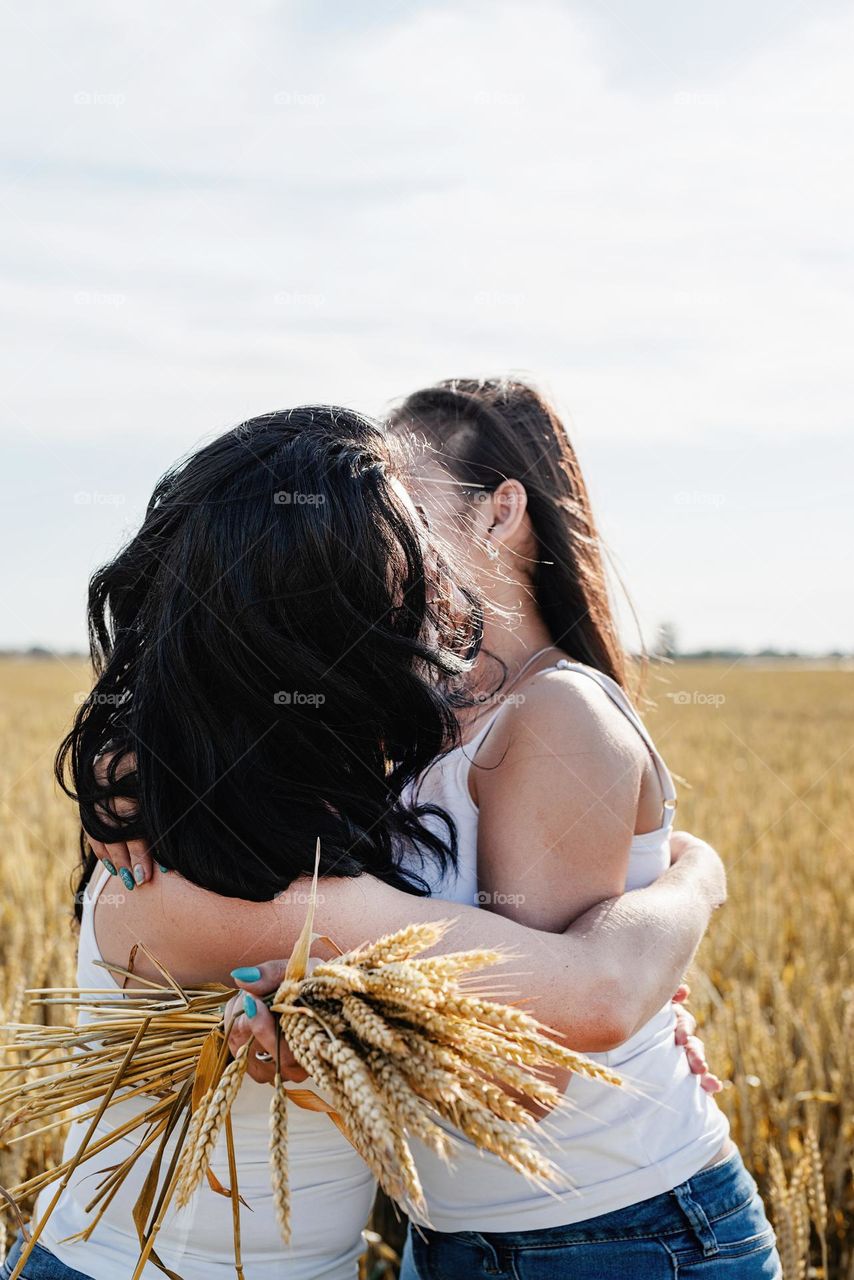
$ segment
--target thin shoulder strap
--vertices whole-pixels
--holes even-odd
[[[466,742],[462,744],[462,756],[470,765],[476,763],[476,756],[495,724],[505,704],[502,704],[489,713],[476,733]]]
[[[111,874],[103,864],[99,862],[99,867],[89,881],[87,887],[88,896],[93,906],[94,906],[101,892],[112,877]],[[96,879],[98,870],[102,871],[103,875],[98,879]]]
[[[665,809],[675,809],[677,801],[677,793],[674,781],[645,724],[619,684],[604,673],[580,663],[574,663],[562,658],[550,670],[567,670],[586,676],[594,681],[609,697],[628,719],[644,742],[653,760],[662,790]]]
[[[100,956],[94,925],[96,903],[105,886],[113,878],[102,863],[98,862],[82,892],[83,897],[78,949],[78,966],[82,963],[90,963],[98,960]]]
[[[464,746],[464,754],[467,754],[469,748],[472,748],[470,762],[474,764],[474,758],[491,730],[494,726],[500,713],[506,704],[502,701],[488,716],[478,731]],[[538,659],[551,650],[556,650],[556,646],[550,644],[533,653],[516,673],[506,688],[511,690],[519,686],[521,678],[525,673]]]
[[[93,928],[94,909],[101,892],[113,877],[100,861],[90,877],[83,891],[84,897],[82,921],[82,930]]]

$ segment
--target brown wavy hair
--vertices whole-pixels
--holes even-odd
[[[450,379],[412,393],[389,416],[389,426],[395,433],[410,432],[436,454],[462,489],[475,501],[479,494],[492,492],[506,479],[518,479],[526,488],[529,517],[538,546],[531,578],[536,601],[555,645],[562,647],[576,659],[604,673],[622,685],[626,683],[626,657],[618,637],[598,535],[584,478],[569,436],[553,407],[536,388],[515,379]]]

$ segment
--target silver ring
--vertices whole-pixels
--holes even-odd
[[[259,1052],[256,1051],[255,1056],[256,1060],[260,1062],[269,1062],[273,1061],[273,1056],[268,1053],[263,1051]]]

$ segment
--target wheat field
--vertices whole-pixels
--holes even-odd
[[[730,870],[730,901],[714,921],[692,974],[692,1007],[700,1019],[712,1067],[729,1082],[721,1098],[745,1157],[771,1206],[788,1280],[811,1277],[854,1280],[854,1071],[851,1054],[854,1024],[854,673],[840,668],[760,667],[741,662],[733,665],[687,664],[652,668],[647,679],[648,720],[664,754],[681,780],[679,825],[697,831],[718,846]],[[1,894],[0,908],[0,1022],[13,1021],[25,1012],[25,988],[73,981],[75,937],[71,914],[71,874],[77,856],[74,811],[53,785],[52,752],[87,685],[86,664],[70,660],[0,660]],[[20,1144],[0,1142],[0,1186],[14,1185],[55,1156],[61,1135],[53,1130]],[[0,1214],[0,1257],[12,1227],[7,1214]]]

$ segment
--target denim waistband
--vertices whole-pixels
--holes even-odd
[[[92,1280],[87,1275],[67,1266],[46,1249],[37,1243],[26,1265],[25,1277],[29,1276],[36,1280]],[[10,1275],[24,1250],[25,1242],[20,1230],[6,1258],[5,1263],[0,1264],[0,1276]]]
[[[640,1238],[681,1233],[686,1230],[686,1217],[693,1219],[692,1206],[700,1209],[699,1217],[713,1223],[742,1208],[756,1194],[756,1184],[746,1169],[738,1150],[734,1150],[719,1163],[700,1171],[677,1188],[619,1210],[563,1226],[527,1232],[502,1233],[461,1231],[453,1234],[459,1240],[488,1240],[500,1245],[522,1248],[547,1247],[565,1242],[590,1242],[599,1240]],[[426,1229],[426,1237],[438,1234]]]

